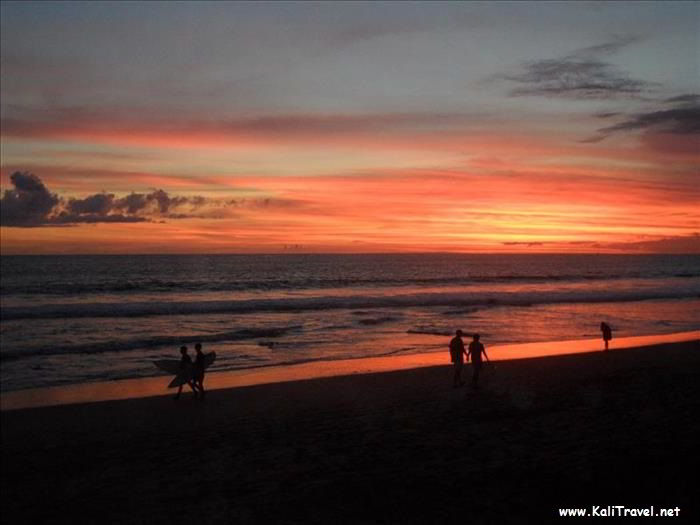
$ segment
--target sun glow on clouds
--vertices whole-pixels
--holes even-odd
[[[240,197],[221,220],[204,218],[173,220],[161,223],[13,229],[4,229],[3,242],[9,251],[22,251],[41,240],[42,250],[90,250],[116,252],[136,250],[178,252],[279,251],[290,245],[302,245],[300,249],[307,251],[381,251],[389,250],[514,251],[519,249],[550,251],[606,251],[608,244],[638,241],[642,239],[692,234],[697,225],[695,200],[681,192],[659,185],[639,186],[623,180],[597,178],[564,180],[546,175],[523,177],[496,174],[422,170],[407,173],[401,170],[389,170],[379,173],[329,176],[251,177],[223,178],[234,183],[229,191],[220,193],[229,197],[253,189],[263,200],[253,201]],[[666,206],[669,198],[677,202],[672,211]]]
[[[2,185],[7,189],[9,172],[27,165],[52,189],[66,195],[85,196],[101,190],[126,193],[164,187],[178,195],[196,194],[223,201],[237,201],[216,219],[186,218],[159,223],[82,225],[69,227],[46,227],[20,230],[3,228],[3,252],[50,251],[122,252],[127,251],[208,252],[280,251],[291,245],[306,251],[518,251],[607,251],[614,244],[693,234],[699,227],[696,205],[700,190],[683,176],[689,168],[688,153],[653,155],[629,139],[620,145],[588,145],[540,134],[523,136],[466,130],[461,138],[452,130],[445,133],[378,133],[363,129],[341,137],[316,136],[303,138],[276,133],[251,149],[222,149],[219,139],[209,142],[183,135],[163,149],[146,136],[132,135],[130,145],[62,136],[45,156],[35,156],[33,165],[20,152],[45,147],[40,141],[24,144],[15,136],[7,143],[12,154],[14,144],[22,144],[13,160],[24,161],[3,169]],[[259,199],[260,205],[240,205],[248,199]],[[159,169],[130,171],[140,165]],[[664,167],[659,160],[670,159],[674,162]]]
[[[143,57],[124,56],[117,62],[87,37],[90,24],[113,24],[94,12],[84,32],[72,32],[66,48],[51,30],[54,18],[35,4],[12,25],[3,24],[2,190],[13,191],[12,173],[29,171],[38,176],[58,204],[34,223],[2,228],[2,253],[75,252],[276,252],[292,249],[304,251],[643,251],[668,250],[700,252],[700,188],[697,183],[700,148],[696,86],[675,82],[673,88],[661,84],[663,66],[651,80],[643,75],[654,69],[636,49],[644,44],[662,54],[669,42],[638,37],[629,11],[607,4],[585,24],[574,4],[548,11],[561,25],[541,27],[536,16],[522,34],[509,25],[498,28],[495,20],[507,20],[515,6],[442,6],[431,17],[403,12],[406,19],[396,28],[396,5],[372,11],[372,24],[360,23],[365,13],[345,4],[346,17],[316,5],[314,16],[330,16],[320,27],[306,26],[306,17],[292,18],[281,28],[273,11],[243,3],[232,7],[221,4],[221,20],[251,20],[251,26],[223,32],[236,38],[235,54],[208,33],[200,38],[209,51],[185,68],[158,41],[182,42],[181,33],[171,34],[169,14],[161,10],[157,40],[128,26]],[[124,207],[89,218],[58,215],[77,201],[123,203],[129,195],[163,195],[193,205],[184,212],[117,217]],[[675,27],[688,19],[681,4],[662,9],[646,4],[634,9],[642,27]],[[480,28],[479,16],[446,16],[444,9],[481,12],[495,27]],[[417,60],[408,50],[425,54],[427,49],[441,49],[441,60]],[[465,64],[458,62],[467,50],[481,49],[484,36],[491,46]],[[627,22],[626,36],[600,38],[601,23],[610,24],[616,35]],[[260,47],[258,33],[281,39],[285,46]],[[35,38],[10,38],[22,19]],[[257,12],[251,17],[226,15],[228,9]],[[4,20],[25,7],[3,6]],[[684,40],[696,38],[696,30],[684,23]],[[692,53],[676,53],[677,71]],[[134,71],[133,83],[127,74],[117,84],[115,72]],[[57,59],[46,41],[72,59]],[[535,46],[530,35],[537,30],[543,44]],[[562,27],[572,27],[565,41],[558,35]],[[203,27],[217,25],[219,17],[202,22]],[[290,13],[308,8],[290,3]],[[435,9],[426,4],[413,6],[419,11]],[[374,52],[356,54],[359,45]],[[469,32],[458,29],[468,20]]]

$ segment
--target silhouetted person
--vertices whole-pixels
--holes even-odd
[[[455,388],[463,385],[465,383],[462,380],[461,375],[464,363],[463,357],[467,355],[465,349],[464,344],[461,338],[462,334],[462,330],[457,330],[454,338],[450,342],[449,348],[450,350],[451,360],[454,365],[454,386]]]
[[[181,346],[180,349],[181,356],[180,365],[180,369],[181,371],[187,368],[192,368],[192,362],[191,358],[187,352],[187,346]],[[187,383],[193,391],[195,397],[197,397],[197,390],[191,378]],[[178,386],[178,391],[175,397],[176,401],[180,397],[184,384]]]
[[[483,364],[482,359],[482,352],[488,362],[489,359],[484,346],[480,341],[480,334],[473,334],[473,340],[469,345],[467,359],[471,358],[473,368],[472,385],[475,389],[478,385],[479,374]]]
[[[205,356],[202,352],[202,345],[198,342],[195,346],[196,355],[193,367],[193,378],[195,386],[197,387],[200,393],[200,397],[204,399],[205,391],[203,385],[204,378],[205,372]]]
[[[606,323],[605,322],[601,322],[600,328],[604,342],[606,352],[609,348],[609,342],[612,338],[612,330],[610,326]]]

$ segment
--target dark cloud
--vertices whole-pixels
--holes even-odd
[[[169,213],[175,208],[194,203],[199,207],[208,201],[202,196],[191,197],[171,196],[163,190],[159,189],[147,194],[132,193],[122,198],[116,198],[114,194],[101,193],[89,196],[83,199],[71,199],[66,203],[67,217],[88,217],[90,220],[78,220],[74,222],[98,222],[96,218],[103,217],[109,219],[103,222],[137,222],[130,219],[139,214],[162,215],[171,218],[180,218],[191,217],[187,214]],[[118,221],[119,217],[130,220]]]
[[[577,57],[603,56],[613,54],[625,47],[633,43],[640,41],[642,39],[637,35],[628,35],[626,36],[618,36],[614,37],[608,42],[591,46],[576,51],[570,56]]]
[[[501,244],[508,246],[525,246],[530,247],[537,246],[541,246],[544,244],[541,242],[526,242],[510,241],[508,242],[504,242]]]
[[[588,137],[584,139],[579,140],[578,142],[583,143],[596,143],[600,142],[605,139],[605,136],[601,135],[593,135],[595,136]]]
[[[624,114],[616,113],[595,115],[601,118],[621,117],[620,122],[599,129],[597,135],[583,140],[582,142],[599,142],[615,132],[638,131],[660,134],[683,135],[700,135],[700,96],[696,94],[688,94],[666,99],[663,106],[654,110],[635,114]]]
[[[134,214],[145,208],[147,204],[147,200],[145,194],[133,193],[121,199],[120,206],[121,208],[126,209],[127,213]]]
[[[171,219],[180,219],[195,218],[199,218],[199,216],[191,214],[181,213],[170,213],[165,216],[166,218]],[[209,217],[207,218],[211,218],[213,217]]]
[[[528,247],[543,246],[559,246],[563,245],[572,246],[589,246],[592,244],[588,241],[551,241],[541,242],[515,241],[510,241],[506,242],[502,242],[503,245],[508,246],[524,246]]]
[[[171,206],[170,199],[169,195],[163,190],[158,190],[146,196],[147,203],[154,203],[157,207],[159,212],[163,214],[168,212]]]
[[[525,72],[504,78],[522,85],[509,91],[512,96],[523,96],[527,95],[550,96],[579,99],[606,99],[624,96],[637,96],[646,90],[650,86],[646,82],[630,78],[619,72],[610,64],[595,60],[584,60],[572,58],[562,58],[536,61],[527,65]]]
[[[700,134],[700,105],[696,106],[653,111],[645,113],[638,114],[617,124],[600,129],[599,132],[605,134],[617,131],[644,130],[651,129],[664,133],[679,134]]]
[[[599,118],[610,118],[621,115],[621,113],[619,112],[600,112],[602,113],[597,113],[595,116]]]
[[[113,206],[115,196],[112,194],[99,193],[83,199],[70,199],[67,204],[68,211],[76,215],[85,214],[105,215],[110,212]]]
[[[210,201],[204,197],[200,196],[189,197],[189,202],[194,208],[198,208],[205,205],[206,203]]]
[[[43,226],[58,225],[90,224],[103,223],[127,223],[150,222],[150,218],[139,216],[130,216],[119,214],[102,214],[92,213],[76,214],[63,211],[50,218],[50,220]]]
[[[697,232],[690,235],[669,237],[658,239],[634,242],[607,244],[607,248],[619,249],[629,251],[649,252],[660,253],[689,253],[700,254],[700,233]]]
[[[583,247],[587,249],[596,249],[604,251],[617,251],[647,253],[653,253],[700,254],[700,233],[697,232],[689,235],[683,235],[660,238],[652,238],[644,240],[629,242],[620,242],[616,243],[608,242],[580,241],[556,242],[523,242],[515,241],[501,243],[506,246],[521,246],[526,247],[549,246],[560,246],[565,245],[573,247]]]
[[[651,88],[653,84],[629,77],[611,64],[600,59],[600,55],[609,55],[638,40],[637,37],[616,38],[612,41],[578,50],[566,56],[552,59],[538,60],[526,63],[517,73],[508,75],[500,75],[499,78],[516,85],[510,92],[511,96],[544,96],[577,99],[607,99],[623,97],[637,97]]]
[[[6,190],[0,200],[0,224],[7,226],[27,227],[38,226],[45,223],[52,211],[60,203],[60,198],[55,194],[51,193],[36,175],[26,172],[15,172],[9,177],[15,189]]]
[[[677,96],[667,99],[666,102],[678,104],[691,104],[693,105],[700,104],[700,95],[696,94],[686,94]]]
[[[0,202],[1,226],[12,227],[66,226],[89,223],[126,223],[147,222],[162,218],[172,219],[197,218],[223,218],[227,215],[221,210],[233,204],[229,202],[213,200],[200,196],[172,196],[160,188],[149,193],[132,193],[120,198],[111,193],[100,193],[81,198],[62,199],[58,195],[51,193],[38,176],[27,172],[14,172],[9,179],[15,188],[5,191]],[[218,209],[220,213],[192,213],[204,207]],[[265,206],[269,204],[261,200]]]
[[[232,207],[243,208],[272,208],[279,209],[300,208],[307,207],[308,203],[302,200],[273,198],[257,198],[253,199],[247,198],[241,199],[233,199],[225,201],[225,204]]]

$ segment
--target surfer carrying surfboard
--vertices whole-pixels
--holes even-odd
[[[192,360],[187,351],[187,346],[181,346],[180,349],[181,356],[180,363],[180,373],[189,373],[191,374],[193,366]],[[197,397],[197,389],[193,380],[191,379],[185,382],[190,386],[194,394],[195,398]],[[180,397],[184,384],[179,384],[178,391],[175,397],[176,401]]]
[[[203,385],[206,365],[206,356],[202,352],[202,345],[198,342],[195,346],[196,355],[193,370],[193,377],[194,385],[199,391],[201,398],[204,398],[205,392]]]
[[[214,351],[207,354],[201,354],[201,345],[197,343],[196,348],[197,354],[195,363],[193,363],[191,358],[187,353],[187,346],[180,347],[181,359],[163,359],[154,361],[154,365],[161,370],[169,374],[176,375],[168,385],[168,388],[178,388],[178,392],[174,399],[179,399],[184,385],[188,384],[193,391],[195,398],[199,397],[198,392],[204,393],[203,383],[204,375],[204,370],[214,362],[217,354]]]

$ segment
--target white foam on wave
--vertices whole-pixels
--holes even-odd
[[[109,352],[120,352],[140,349],[163,347],[193,343],[207,343],[231,341],[239,341],[249,339],[279,337],[301,328],[301,324],[286,327],[254,329],[246,329],[210,334],[186,335],[161,335],[140,339],[134,339],[100,342],[90,342],[72,345],[55,345],[44,348],[35,348],[28,350],[3,350],[0,354],[2,361],[28,358],[39,355],[44,356],[74,354],[97,354]]]
[[[531,289],[520,291],[497,291],[422,293],[383,295],[318,296],[311,297],[232,300],[153,302],[92,303],[74,304],[52,304],[29,307],[7,307],[2,310],[2,320],[30,319],[109,317],[129,317],[163,315],[189,315],[219,313],[288,312],[333,309],[396,308],[435,306],[464,307],[487,306],[527,306],[535,304],[592,303],[694,298],[700,296],[700,283],[686,283],[686,286],[660,286],[641,288],[634,287],[618,289],[552,288],[542,291]]]

